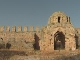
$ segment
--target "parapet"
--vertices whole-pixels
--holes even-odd
[[[16,32],[16,26],[13,26],[12,28],[12,32]]]
[[[24,32],[27,32],[28,31],[28,27],[26,26],[24,26]]]
[[[18,32],[22,32],[22,26],[18,26]]]
[[[30,31],[34,31],[34,27],[32,26],[30,26]]]
[[[36,28],[36,32],[38,32],[39,31],[39,27],[37,26]]]
[[[4,26],[0,26],[0,32],[4,32]]]
[[[10,26],[7,26],[6,28],[6,32],[10,32]]]
[[[18,29],[16,26],[12,26],[12,28],[9,27],[11,26],[5,26],[7,27],[3,26],[0,26],[0,32],[5,32],[3,31],[8,32],[35,32],[33,31],[37,32],[41,31],[40,30],[38,26],[36,26],[35,30],[33,26],[30,26],[29,30],[27,26],[24,26],[23,30],[22,27],[23,26],[18,26]],[[13,30],[10,30],[11,29]]]

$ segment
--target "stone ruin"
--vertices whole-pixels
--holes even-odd
[[[35,31],[33,26],[30,27],[30,29],[29,31],[27,26],[24,26],[24,28],[22,32],[22,27],[20,26],[19,25],[17,30],[15,25],[14,27],[13,25],[12,30],[13,31],[10,31],[10,27],[8,25],[5,30],[3,25],[2,27],[1,25],[0,30],[0,49],[4,49],[19,50],[30,50],[28,51],[33,50],[37,49],[35,50],[46,51],[52,51],[61,49],[62,50],[69,50],[67,51],[71,50],[75,50],[79,47],[80,43],[79,44],[80,34],[80,28],[74,28],[71,22],[70,21],[70,17],[68,16],[64,13],[59,11],[60,12],[56,12],[51,15],[48,21],[48,22],[47,26],[45,26],[40,29],[39,30],[39,26],[38,28],[37,26]]]

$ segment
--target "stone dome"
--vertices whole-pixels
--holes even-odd
[[[58,11],[59,12],[55,12],[51,15],[54,16],[67,16],[64,12]]]
[[[59,12],[54,12],[50,17],[48,23],[48,24],[61,23],[69,23],[70,21],[70,17],[69,17],[63,12],[57,11]]]

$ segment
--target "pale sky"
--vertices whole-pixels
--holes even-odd
[[[80,27],[80,0],[0,0],[0,26],[3,26],[1,25],[6,26],[35,26],[33,27],[38,26],[43,26],[47,25],[48,20],[51,15],[55,12],[60,11],[64,12],[67,16],[70,16],[71,20],[72,23],[74,27]]]

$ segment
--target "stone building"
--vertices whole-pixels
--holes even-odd
[[[22,27],[20,26],[19,25],[17,30],[15,25],[14,27],[13,25],[12,30],[13,31],[10,31],[10,27],[8,25],[5,30],[3,25],[2,27],[1,25],[0,30],[0,39],[1,45],[2,43],[5,47],[4,48],[19,50],[33,50],[35,49],[40,50],[44,51],[42,50],[48,51],[52,51],[61,49],[64,50],[75,50],[77,47],[78,49],[79,43],[80,45],[79,41],[80,37],[79,39],[80,33],[80,28],[74,28],[71,22],[70,21],[70,17],[68,16],[64,13],[59,11],[60,12],[56,12],[51,15],[48,21],[48,22],[47,26],[45,26],[40,29],[39,29],[37,26],[35,31],[34,32],[34,27],[32,26],[30,27],[30,31],[27,26],[24,26],[24,28],[22,32]],[[0,48],[2,48],[1,46]]]
[[[75,34],[75,30],[70,21],[70,17],[68,17],[65,13],[61,12],[56,12],[51,15],[53,16],[50,16],[48,23],[48,25],[42,29],[42,32],[43,36],[41,40],[40,41],[40,50],[55,50],[60,49],[71,50],[75,50],[76,48],[76,43]]]

